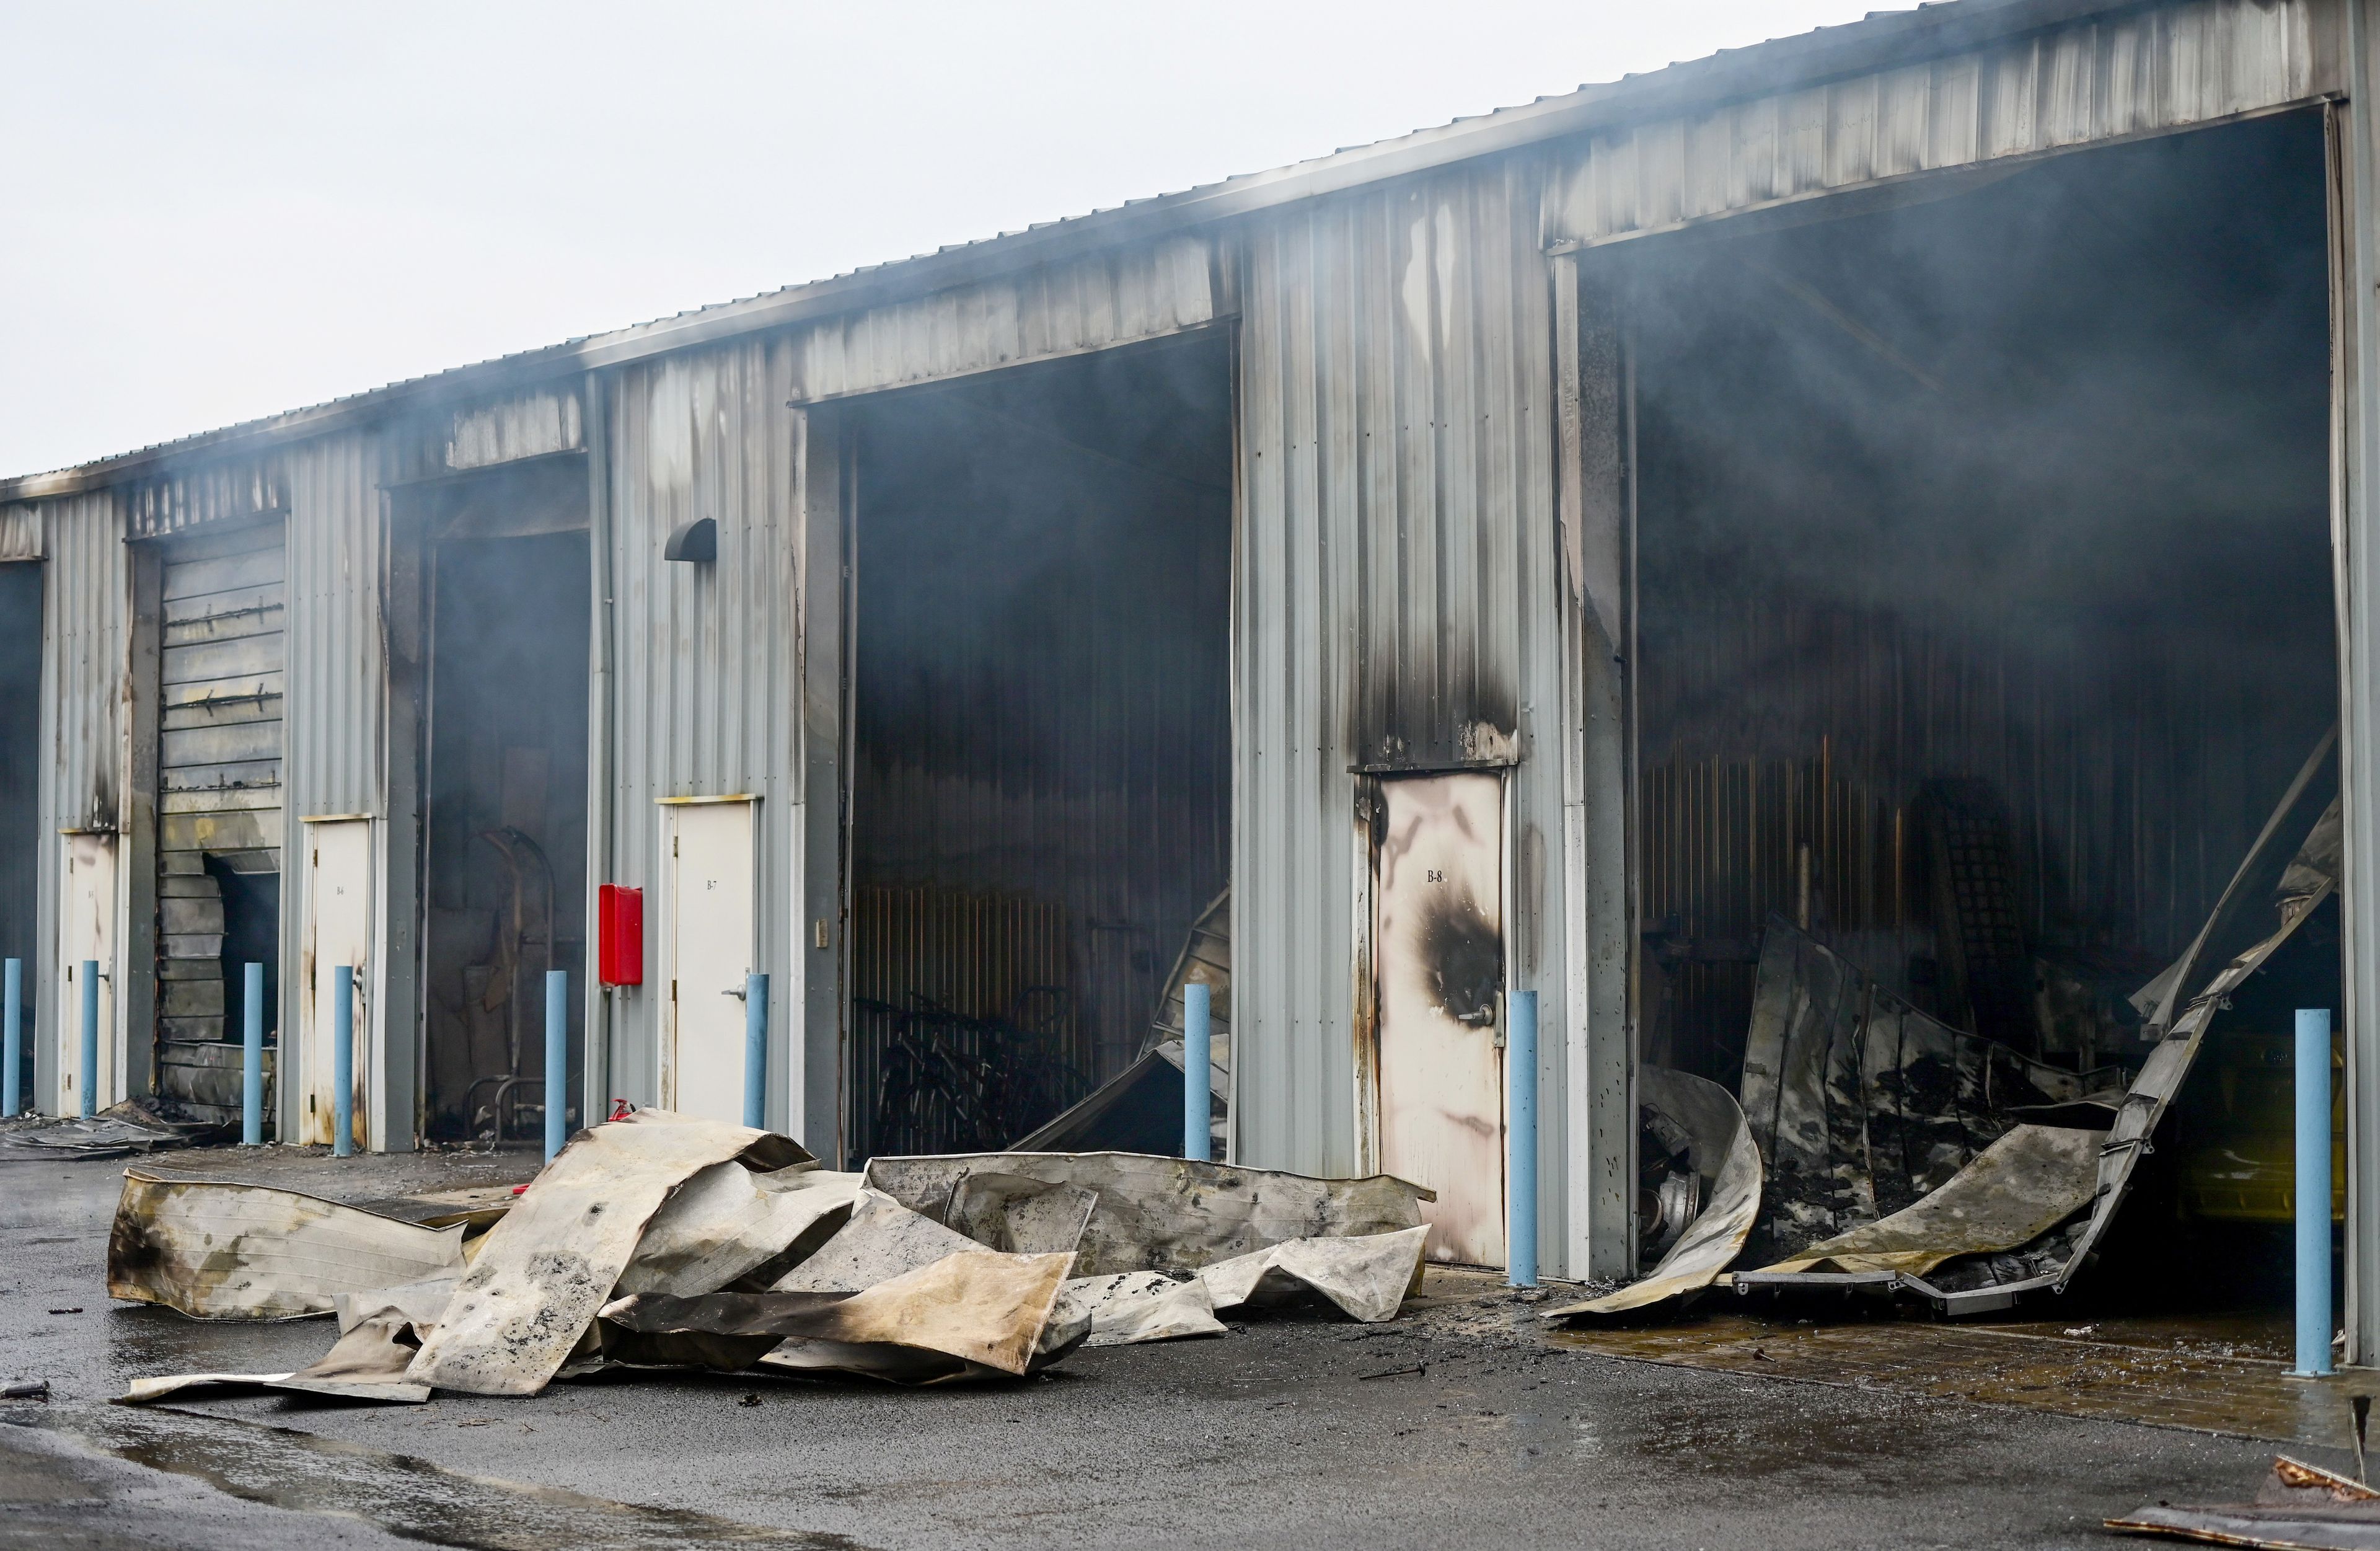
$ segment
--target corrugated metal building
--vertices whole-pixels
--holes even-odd
[[[39,1103],[64,1104],[65,967],[94,953],[108,966],[117,1091],[155,1079],[161,815],[212,807],[263,817],[252,848],[277,848],[281,1134],[301,1135],[324,1079],[304,1069],[316,962],[361,967],[367,1142],[408,1147],[428,1121],[426,1029],[485,1019],[426,983],[424,932],[496,930],[504,973],[524,973],[531,946],[577,972],[581,1114],[673,1095],[671,859],[707,803],[748,814],[751,968],[772,977],[768,1117],[824,1146],[848,1135],[850,585],[861,424],[886,395],[1194,336],[1227,340],[1234,469],[1230,612],[1232,1153],[1240,1162],[1327,1173],[1380,1166],[1375,870],[1382,782],[1420,771],[1502,775],[1500,983],[1542,996],[1542,1236],[1555,1272],[1618,1274],[1633,1257],[1636,898],[1631,873],[1633,440],[1624,312],[1607,260],[1711,228],[1758,230],[1920,201],[2059,153],[2305,108],[2327,114],[2336,170],[2338,541],[2349,853],[2347,1023],[2363,1072],[2380,1044],[2358,1015],[2380,995],[2371,740],[2373,520],[2364,471],[2380,463],[2380,415],[2358,385],[2380,370],[2380,327],[2367,307],[2380,214],[2366,98],[2374,21],[2364,0],[1958,0],[1735,52],[1318,160],[414,382],[78,468],[0,482],[0,561],[42,567],[37,1040]],[[585,535],[586,705],[583,898],[547,875],[542,934],[523,927],[524,889],[439,915],[431,727],[427,637],[450,541],[528,531]],[[237,803],[161,778],[159,729],[226,714],[233,685],[181,666],[161,577],[224,532],[267,535],[278,632],[242,659],[253,727],[277,720],[277,749],[250,748]],[[2380,1333],[2380,1108],[2357,1104],[2354,1139],[2357,1350]],[[642,986],[589,986],[595,881],[646,888],[650,962]],[[77,838],[111,871],[104,918],[76,919],[67,873]],[[472,514],[488,480],[512,480],[533,520]],[[715,562],[664,561],[674,532],[715,524]],[[526,766],[502,774],[507,810],[549,779]],[[361,914],[340,915],[328,896],[361,885]]]

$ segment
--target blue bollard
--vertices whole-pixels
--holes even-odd
[[[83,1117],[93,1117],[97,1112],[96,1091],[99,1056],[98,961],[87,959],[80,963],[80,1093],[79,1113]]]
[[[747,982],[745,1000],[747,1017],[744,1097],[744,1124],[755,1130],[765,1126],[765,1086],[767,1059],[769,976],[765,973],[749,973]]]
[[[19,1071],[22,1056],[21,1008],[22,959],[10,957],[0,969],[0,998],[6,1001],[0,1011],[0,1060],[5,1060],[5,1070],[0,1070],[0,1116],[13,1117],[20,1113],[23,1106]]]
[[[545,1015],[544,1156],[549,1161],[562,1150],[567,1132],[566,1123],[568,1056],[567,1025],[568,973],[563,971],[548,971],[546,977]]]
[[[353,967],[346,964],[334,967],[334,1001],[333,1034],[334,1080],[334,1156],[349,1157],[354,1153],[353,1076]]]
[[[248,961],[243,970],[242,1144],[256,1147],[262,1144],[263,1101],[263,1052],[264,993],[263,964]]]
[[[2296,1363],[2292,1376],[2317,1377],[2332,1374],[2332,1240],[2331,1012],[2326,1009],[2299,1009],[2296,1015],[2295,1222],[2296,1231]]]
[[[1517,1288],[1538,1286],[1537,1069],[1538,1029],[1536,992],[1517,990],[1508,995],[1507,1073],[1509,1115],[1507,1123],[1508,1284]]]
[[[1184,987],[1184,1157],[1196,1161],[1211,1161],[1211,988],[1205,983],[1188,983]]]

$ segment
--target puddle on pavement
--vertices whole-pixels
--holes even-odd
[[[2284,1378],[2269,1315],[2201,1314],[1973,1325],[1890,1319],[1827,1324],[1771,1320],[1730,1313],[1706,1315],[1690,1323],[1549,1331],[1550,1342],[1571,1349],[1718,1372],[1916,1395],[2323,1447],[2351,1447],[2350,1394],[2380,1392],[2380,1373],[2358,1369],[2333,1380],[2311,1382]]]
[[[465,1475],[421,1459],[286,1429],[163,1410],[137,1411],[94,1407],[6,1418],[13,1424],[55,1427],[102,1451],[151,1468],[195,1478],[237,1498],[301,1512],[336,1514],[361,1520],[401,1537],[479,1551],[630,1551],[637,1547],[777,1546],[822,1551],[862,1551],[859,1544],[841,1535],[751,1525],[692,1511],[625,1504],[559,1489]]]

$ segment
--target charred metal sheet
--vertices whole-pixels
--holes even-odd
[[[462,1227],[430,1228],[290,1191],[222,1181],[168,1179],[128,1169],[109,1242],[107,1285],[111,1298],[159,1303],[200,1319],[279,1320],[331,1313],[341,1293],[362,1293],[463,1269]]]
[[[1952,1314],[2007,1308],[2019,1295],[2043,1288],[2063,1289],[2087,1261],[2123,1202],[2137,1158],[2186,1079],[2204,1033],[2238,987],[2271,957],[2338,885],[2340,827],[2333,736],[2322,741],[2293,781],[2189,950],[2138,997],[2153,1026],[2168,1028],[2104,1131],[2025,1127],[2030,1135],[1990,1164],[1966,1169],[1950,1186],[1900,1214],[1898,1221],[1787,1248],[1780,1264],[1737,1276],[1738,1287],[1891,1282],[1928,1297]],[[2029,1220],[2046,1227],[2031,1239],[1991,1245],[1985,1240],[2010,1240]]]
[[[982,1250],[984,1246],[905,1206],[882,1191],[861,1188],[843,1226],[814,1253],[780,1277],[768,1290],[783,1293],[855,1293],[933,1264],[949,1255]]]
[[[1083,1154],[1007,1154],[871,1159],[865,1182],[923,1215],[940,1217],[970,1175],[1009,1176],[1093,1191],[1099,1198],[1080,1240],[1079,1274],[1097,1276],[1135,1270],[1194,1272],[1214,1263],[1296,1239],[1359,1237],[1418,1227],[1420,1203],[1435,1193],[1388,1175],[1332,1179],[1146,1154],[1105,1152]]]
[[[1203,1276],[1183,1280],[1147,1271],[1068,1280],[1062,1295],[1061,1313],[1078,1314],[1088,1322],[1086,1346],[1109,1347],[1226,1333],[1227,1327],[1214,1316],[1214,1302]]]
[[[2155,1504],[2103,1521],[2108,1529],[2201,1543],[2289,1551],[2380,1551],[2380,1493],[2361,1482],[2285,1456],[2275,1459],[2274,1474],[2252,1503],[2188,1507]]]
[[[399,1312],[380,1310],[345,1331],[328,1353],[306,1368],[284,1374],[247,1374],[211,1373],[133,1380],[118,1403],[145,1405],[199,1389],[273,1389],[357,1400],[420,1404],[431,1398],[430,1386],[407,1381],[406,1370],[420,1346],[415,1325]]]
[[[1810,1246],[1763,1271],[1904,1272],[1923,1276],[1954,1256],[2015,1250],[2033,1241],[2089,1204],[2095,1189],[2100,1131],[2021,1124],[1994,1142],[1948,1183],[1896,1214]]]
[[[1691,1166],[1705,1184],[1705,1204],[1651,1272],[1639,1281],[1605,1297],[1545,1311],[1548,1318],[1618,1314],[1705,1289],[1737,1258],[1754,1225],[1762,1201],[1763,1171],[1760,1154],[1740,1105],[1722,1087],[1705,1079],[1650,1066],[1638,1067],[1637,1094],[1640,1105],[1684,1134]]]
[[[1950,1028],[1891,995],[1818,942],[1780,920],[1771,922],[1763,947],[1747,1043],[1742,1093],[1746,1117],[1766,1166],[1767,1200],[1751,1248],[1754,1254],[1778,1260],[1901,1210],[1943,1185],[2014,1123],[2010,1108],[2081,1098],[2085,1083],[2076,1074],[2030,1060],[2004,1045]]]
[[[1097,1203],[1097,1192],[1072,1185],[989,1172],[969,1174],[956,1184],[944,1217],[944,1225],[993,1251],[1020,1253],[1075,1252]]]
[[[540,1173],[514,1210],[489,1230],[442,1322],[407,1369],[407,1381],[469,1394],[535,1394],[545,1386],[577,1345],[627,1266],[648,1225],[672,1193],[700,1170],[733,1160],[771,1170],[814,1160],[798,1144],[774,1134],[648,1109],[581,1132]],[[383,1286],[415,1278],[390,1276]]]
[[[1360,1237],[1313,1238],[1293,1240],[1209,1265],[1198,1274],[1216,1309],[1293,1301],[1318,1295],[1356,1321],[1377,1324],[1393,1318],[1405,1297],[1419,1285],[1428,1228],[1420,1227]]]
[[[733,1161],[707,1167],[680,1187],[653,1216],[616,1284],[617,1295],[650,1293],[692,1296],[722,1290],[765,1270],[771,1262],[798,1260],[806,1240],[813,1248],[844,1224],[859,1187],[859,1176],[800,1167],[759,1174]]]
[[[737,1366],[750,1365],[784,1340],[820,1341],[842,1347],[886,1346],[936,1353],[993,1372],[1022,1376],[1032,1363],[1074,1262],[1071,1254],[1010,1255],[978,1250],[951,1255],[855,1294],[803,1292],[721,1293],[688,1299],[644,1295],[615,1301],[601,1311],[604,1324],[637,1336],[690,1336],[759,1344]]]

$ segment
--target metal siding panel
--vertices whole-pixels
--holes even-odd
[[[119,820],[128,626],[129,578],[121,509],[114,491],[102,491],[41,503],[49,552],[43,570],[42,758],[40,768],[38,937],[33,968],[36,1032],[53,1029],[61,1012],[56,968],[57,900],[61,885],[59,829],[73,827],[114,828]],[[55,1042],[45,1036],[36,1039],[36,1101],[55,1113],[57,1106]]]
[[[2019,42],[1838,81],[1598,132],[1569,145],[1548,181],[1541,226],[1547,245],[1583,247],[1889,178],[2004,157],[2037,155],[2128,135],[2159,132],[2312,102],[2316,94],[2314,13],[2325,0],[2186,0],[2110,18],[2084,18]],[[1645,156],[1645,146],[1681,146],[1681,162]]]
[[[574,385],[536,387],[492,402],[456,410],[448,419],[443,458],[443,465],[449,471],[478,469],[525,458],[584,448],[581,400]]]
[[[36,561],[43,556],[43,533],[42,505],[36,503],[18,503],[0,507],[0,562]]]
[[[759,966],[784,993],[772,994],[770,1124],[785,1124],[787,1032],[795,1021],[793,941],[799,749],[795,631],[800,412],[788,407],[797,378],[822,370],[837,372],[871,324],[830,341],[802,337],[752,340],[623,369],[609,397],[614,649],[611,717],[614,731],[610,881],[660,892],[657,799],[675,796],[758,795]],[[618,993],[610,1058],[614,1093],[643,1104],[657,1100],[664,984],[655,982]],[[719,559],[712,565],[666,564],[660,552],[672,527],[698,515],[719,523]]]
[[[941,379],[1170,334],[1214,321],[1219,311],[1209,281],[1209,238],[1200,234],[1143,243],[918,299],[839,315],[799,331],[791,397],[810,402]]]
[[[1234,839],[1236,1157],[1248,1164],[1337,1173],[1358,1167],[1352,969],[1356,850],[1352,764],[1380,739],[1412,742],[1415,757],[1460,760],[1475,720],[1511,731],[1521,702],[1558,705],[1559,629],[1551,575],[1554,542],[1548,275],[1534,232],[1540,190],[1536,165],[1520,160],[1329,202],[1246,227],[1242,287],[1242,564],[1238,584],[1240,751]],[[1559,813],[1559,766],[1549,756],[1524,761],[1516,837]],[[1519,972],[1560,1008],[1559,934],[1532,922]],[[1539,885],[1555,874],[1529,850],[1527,911],[1542,910]],[[1561,1189],[1549,1174],[1549,1221],[1560,1222]],[[1548,1156],[1564,1146],[1558,1123],[1548,1128]]]

